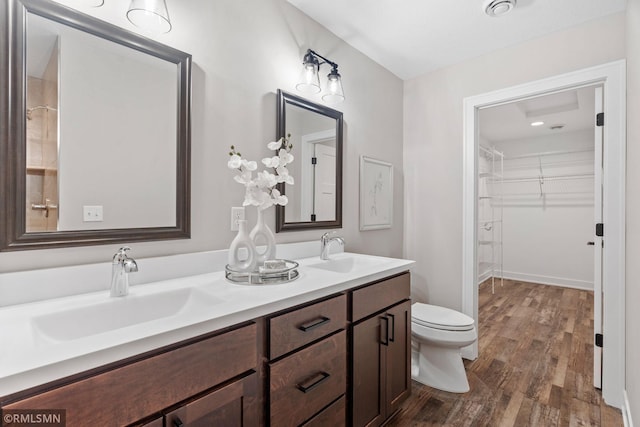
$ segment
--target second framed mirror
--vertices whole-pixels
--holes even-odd
[[[343,151],[343,113],[278,89],[277,98],[277,138],[288,137],[291,144],[296,161],[288,167],[295,180],[295,185],[280,184],[279,190],[288,197],[288,205],[276,207],[276,232],[322,228],[342,228],[342,179]]]

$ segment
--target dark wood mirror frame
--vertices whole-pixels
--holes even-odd
[[[285,222],[285,212],[286,206],[276,205],[276,232],[328,228],[342,228],[342,178],[343,174],[342,170],[343,166],[343,113],[326,106],[320,105],[306,99],[290,94],[279,89],[277,93],[277,132],[276,139],[286,136],[286,105],[289,104],[322,115],[335,119],[336,123],[336,202],[335,207],[336,211],[335,220],[326,221],[290,222]],[[278,189],[282,194],[286,194],[286,188],[285,184],[278,184]]]
[[[0,34],[3,41],[0,45],[0,191],[0,251],[20,250],[117,243],[124,242],[190,238],[190,115],[191,93],[191,55],[177,50],[51,1],[43,0],[2,0],[0,4]],[[176,64],[177,78],[176,189],[176,225],[164,227],[130,228],[98,230],[40,232],[26,232],[26,181],[26,29],[27,13],[31,13],[164,60]]]

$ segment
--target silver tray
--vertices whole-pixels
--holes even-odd
[[[276,284],[281,284],[290,282],[297,279],[299,277],[299,273],[297,269],[299,265],[297,262],[289,260],[284,260],[286,264],[286,268],[271,272],[261,272],[257,271],[249,272],[244,272],[236,271],[228,265],[225,266],[225,277],[228,281],[239,284],[257,285]]]

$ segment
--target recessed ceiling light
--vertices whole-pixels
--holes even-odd
[[[534,121],[536,122],[532,122],[530,125],[534,127],[540,126],[544,125],[544,122],[542,121]]]
[[[483,6],[484,11],[488,16],[495,17],[503,16],[509,12],[514,8],[516,4],[516,0],[485,0]]]

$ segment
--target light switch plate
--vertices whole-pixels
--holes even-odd
[[[244,220],[245,218],[245,208],[243,207],[232,207],[231,210],[231,228],[230,226],[231,231],[238,231],[239,227],[238,224],[238,220]]]
[[[103,206],[99,205],[99,206],[93,205],[95,206],[83,206],[83,222],[103,222]]]

